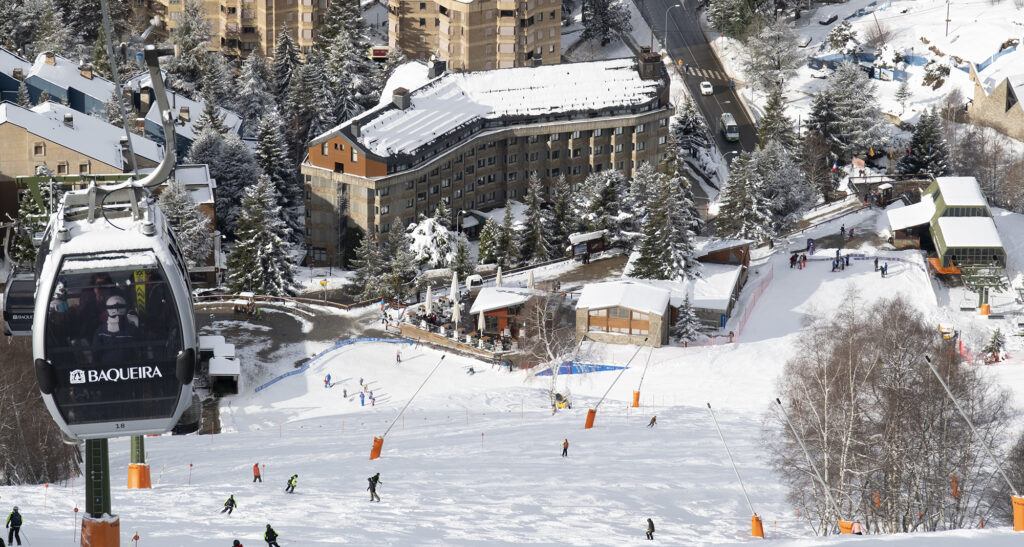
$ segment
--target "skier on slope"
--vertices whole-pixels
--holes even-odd
[[[253,481],[254,483],[258,481],[262,483],[262,479],[260,471],[258,462],[253,465],[253,476],[254,474]]]
[[[240,542],[238,539],[235,539],[232,544],[232,547],[244,547]]]
[[[22,515],[19,512],[19,508],[15,505],[12,511],[7,518],[6,525],[9,529],[8,539],[7,544],[14,545],[15,538],[17,541],[17,545],[21,545],[20,531],[23,521]]]
[[[649,428],[653,428],[657,423],[656,418],[656,416],[652,416],[652,417],[647,427]]]
[[[237,507],[237,503],[231,494],[228,499],[224,503],[224,509],[222,509],[221,513],[228,512],[229,516],[233,513],[233,509]]]
[[[568,441],[569,440],[565,439],[562,445],[562,455],[563,457],[567,457],[567,452],[569,445]]]
[[[285,491],[288,493],[294,493],[294,490],[297,485],[297,474],[292,475],[288,481]]]
[[[264,538],[267,543],[267,547],[281,547],[276,540],[278,536],[276,532],[271,526],[270,524],[267,524],[265,533]]]
[[[646,538],[649,540],[653,540],[653,536],[655,529],[652,518],[647,518],[648,526],[646,534]]]
[[[369,477],[368,480],[369,485],[367,490],[369,490],[371,496],[370,501],[375,501],[380,502],[380,498],[376,492],[376,488],[378,484],[383,484],[380,480],[380,473],[378,472],[373,476]]]

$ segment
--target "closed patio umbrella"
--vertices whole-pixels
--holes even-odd
[[[500,266],[498,266],[496,274],[495,282],[495,286],[497,287],[501,287],[502,285],[502,271]]]
[[[527,283],[527,288],[532,289],[534,289],[534,275],[533,270],[530,270],[528,274]]]
[[[432,313],[432,287],[428,285],[426,292],[426,296],[425,311],[428,316]]]
[[[453,272],[452,282],[451,285],[449,297],[453,304],[458,302],[458,283],[457,272]]]
[[[485,317],[483,312],[482,312],[478,314],[479,318],[478,323],[478,330],[481,336],[485,328]]]

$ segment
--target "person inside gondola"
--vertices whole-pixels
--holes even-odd
[[[106,321],[96,329],[93,338],[92,348],[95,353],[95,361],[111,365],[124,363],[133,359],[137,358],[138,348],[134,342],[140,339],[140,332],[138,327],[128,314],[127,302],[122,296],[114,295],[106,299]]]

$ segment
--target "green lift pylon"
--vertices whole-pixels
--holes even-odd
[[[82,520],[81,539],[81,547],[119,547],[120,536],[119,531],[119,518],[111,514],[111,504],[109,463],[107,438],[85,441],[86,461],[86,500],[85,515]]]

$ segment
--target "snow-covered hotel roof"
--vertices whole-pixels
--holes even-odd
[[[391,102],[383,103],[315,138],[310,145],[317,145],[344,132],[367,151],[381,158],[401,154],[413,155],[444,136],[477,122],[486,128],[533,122],[537,117],[612,110],[605,115],[625,114],[642,107],[656,108],[659,96],[667,84],[661,79],[641,79],[636,58],[619,59],[458,73],[446,73],[409,92],[409,106],[403,110]]]
[[[124,130],[99,119],[82,113],[57,103],[49,102],[27,109],[12,103],[0,103],[0,124],[9,123],[23,128],[28,132],[123,171],[129,168],[124,161],[120,145],[120,139],[125,136]],[[134,134],[131,136],[134,153],[138,156],[158,163],[162,159],[163,151],[157,143]],[[66,113],[71,115],[71,126],[64,123]]]
[[[936,180],[941,197],[947,206],[974,207],[980,206],[981,207],[988,206],[987,201],[977,181],[974,177],[937,177]]]
[[[590,284],[584,286],[575,309],[598,309],[614,307],[621,307],[643,313],[658,315],[664,314],[670,301],[670,291],[666,289],[652,286],[642,282],[626,281],[613,281]]]

